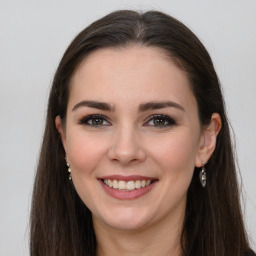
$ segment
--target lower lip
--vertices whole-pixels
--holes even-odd
[[[136,199],[143,196],[144,195],[151,191],[154,186],[156,183],[156,181],[155,181],[149,185],[143,188],[137,189],[135,189],[131,191],[124,191],[112,188],[108,186],[101,180],[99,180],[103,188],[106,192],[109,195],[117,199],[128,200]]]

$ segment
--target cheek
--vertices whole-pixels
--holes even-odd
[[[73,183],[76,190],[81,199],[88,208],[92,210],[95,206],[94,198],[95,188],[98,184],[97,180],[95,178],[97,175],[97,171],[100,163],[105,154],[105,147],[106,143],[102,143],[102,139],[99,135],[97,136],[91,136],[81,131],[70,132],[67,136],[66,139],[67,156],[69,160],[71,166],[72,172],[71,174]]]
[[[170,134],[172,135],[165,138],[162,138],[156,143],[153,145],[157,145],[152,153],[152,155],[161,167],[165,176],[169,179],[174,180],[178,182],[181,180],[185,180],[189,181],[193,174],[195,158],[197,153],[197,141],[193,135],[189,132],[179,132],[181,133]]]
[[[102,140],[101,136],[88,136],[81,132],[77,131],[75,132],[70,132],[70,136],[67,135],[66,143],[67,147],[67,155],[70,162],[72,168],[72,172],[79,174],[79,173],[88,174],[95,169],[95,167],[100,161],[104,157],[106,149],[105,148],[106,143]]]
[[[173,209],[177,206],[185,207],[186,201],[186,197],[187,193],[194,171],[194,164],[196,152],[196,144],[189,134],[183,134],[180,136],[177,134],[172,138],[168,140],[162,141],[162,146],[158,147],[158,149],[155,153],[159,165],[162,171],[162,179],[163,183],[162,185],[163,189],[162,189],[160,197],[165,203],[165,207],[167,210],[171,207]]]

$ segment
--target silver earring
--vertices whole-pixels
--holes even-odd
[[[206,182],[207,178],[206,175],[205,162],[202,161],[202,168],[199,174],[199,177],[202,187],[205,187],[206,186]]]
[[[69,174],[69,178],[70,182],[72,179],[71,172],[71,168],[69,162],[68,163],[66,156],[65,158],[68,169]]]

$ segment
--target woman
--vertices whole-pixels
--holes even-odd
[[[92,24],[78,35],[67,49],[57,69],[50,94],[45,132],[34,188],[31,216],[31,255],[144,255],[237,256],[254,255],[249,247],[241,212],[235,166],[230,137],[229,128],[219,82],[210,57],[205,48],[193,33],[181,23],[173,18],[160,12],[152,11],[141,14],[133,11],[117,11],[106,16]]]

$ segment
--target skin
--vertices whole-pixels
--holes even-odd
[[[177,68],[161,49],[139,46],[130,46],[122,49],[101,49],[89,55],[78,68],[72,78],[70,94],[68,102],[66,123],[63,123],[60,117],[56,117],[56,127],[60,133],[67,158],[72,170],[72,180],[81,199],[91,211],[98,245],[98,255],[180,255],[180,246],[179,241],[185,212],[187,192],[195,167],[202,167],[202,161],[207,162],[215,148],[216,138],[221,126],[220,116],[213,113],[211,123],[206,127],[201,127],[199,119],[196,100],[189,86],[188,80],[184,72]],[[144,195],[138,198],[130,200],[116,199],[107,194],[98,179],[104,176],[117,174],[125,176],[132,175],[141,175],[157,179],[152,189]],[[145,111],[139,111],[139,105],[150,102],[165,102],[170,100],[181,107],[169,106],[158,109],[149,109]],[[77,103],[87,100],[105,102],[111,106],[112,110],[102,110]],[[92,120],[80,121],[93,114],[103,115],[107,118],[99,120],[100,125],[92,125]],[[153,114],[170,116],[175,122],[167,120],[152,119]]]

